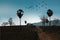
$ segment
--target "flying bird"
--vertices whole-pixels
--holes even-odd
[[[24,7],[28,9],[33,8],[33,6],[32,6],[28,6],[30,7]]]

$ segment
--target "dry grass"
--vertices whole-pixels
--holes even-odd
[[[60,27],[33,27],[33,26],[29,26],[28,28],[27,26],[20,27],[20,26],[13,26],[13,27],[12,26],[11,27],[10,26],[9,27],[2,27],[2,28],[0,28],[0,38],[1,40],[5,40],[6,39],[6,40],[60,40]],[[1,35],[2,32],[2,35]],[[2,38],[2,39],[1,38]]]

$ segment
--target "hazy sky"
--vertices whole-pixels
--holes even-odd
[[[22,24],[24,24],[24,22],[26,19],[28,23],[40,22],[38,21],[40,21],[40,17],[44,15],[48,15],[46,13],[48,9],[49,9],[53,10],[54,16],[53,14],[52,19],[55,18],[59,18],[60,20],[60,0],[0,0],[0,24],[4,22],[7,22],[10,17],[12,17],[14,22],[16,23],[14,24],[19,24],[19,19],[16,14],[18,9],[22,9],[24,12],[24,14],[22,18]]]

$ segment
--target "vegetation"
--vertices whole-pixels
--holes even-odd
[[[25,12],[21,9],[20,8],[17,12],[17,15],[20,19],[20,26],[21,24],[21,17],[23,16],[23,12]]]
[[[1,28],[0,31],[1,35],[0,33],[1,40],[38,40],[39,39],[36,31],[32,30],[34,29],[29,27],[23,26],[7,26],[3,27],[0,27]]]
[[[51,26],[51,22],[49,22],[50,20],[49,21],[47,17],[44,16],[43,17],[41,17],[42,23],[44,23],[42,25],[44,25],[44,26],[40,26],[40,28],[32,24],[27,23],[27,21],[24,21],[25,22],[25,24],[27,24],[27,25],[21,25],[21,19],[23,15],[23,12],[25,12],[22,9],[20,9],[17,11],[17,15],[19,18],[20,19],[20,26],[18,25],[13,26],[13,21],[12,18],[9,18],[8,22],[5,22],[3,23],[4,26],[0,27],[0,38],[1,40],[40,40],[40,35],[42,35],[42,39],[43,39],[43,35],[45,35],[47,31],[48,33],[60,33],[60,27],[59,26],[58,27],[54,25],[53,26]],[[51,18],[51,16],[53,15],[53,13],[51,9],[48,9],[47,14]],[[45,23],[49,23],[49,26],[45,26]],[[58,22],[58,20],[54,22],[56,24]],[[9,24],[10,26],[5,26],[6,25]],[[41,34],[41,33],[43,33]],[[42,35],[42,34],[44,34]],[[60,34],[59,35],[60,35]]]
[[[42,20],[42,26],[45,26],[45,23],[48,23],[49,21],[47,17],[46,16],[42,16],[40,19]]]
[[[32,25],[30,25],[28,26],[28,25],[24,25],[24,26],[3,26],[3,27],[0,27],[0,38],[1,40],[39,40],[40,39],[38,34],[42,35],[41,37],[42,37],[42,40],[44,38],[43,35],[48,35],[48,34],[51,34],[52,35],[52,33],[54,33],[53,35],[56,34],[56,38],[60,40],[59,38],[57,38],[57,37],[59,37],[60,34],[59,33],[60,33],[60,27],[59,26],[51,26],[50,28],[49,26],[40,26],[40,28]],[[45,34],[45,33],[48,33],[48,34]],[[41,31],[41,29],[43,30]],[[41,33],[43,33],[41,34]],[[42,35],[42,34],[44,34]],[[38,28],[38,29],[37,29]],[[56,34],[57,33],[57,34]],[[46,39],[45,40],[46,40]],[[54,40],[54,39],[53,40]]]
[[[47,14],[49,17],[49,21],[51,21],[51,16],[53,15],[53,11],[50,9],[48,9]],[[51,26],[51,22],[49,22],[49,26]]]
[[[26,25],[27,23],[26,19],[25,21],[24,21]]]

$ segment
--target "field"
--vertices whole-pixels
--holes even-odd
[[[0,40],[60,40],[60,27],[58,26],[50,26],[52,27],[48,26],[44,27],[42,26],[38,27],[31,25],[27,25],[29,26],[25,25],[23,26],[4,26],[0,27]]]

